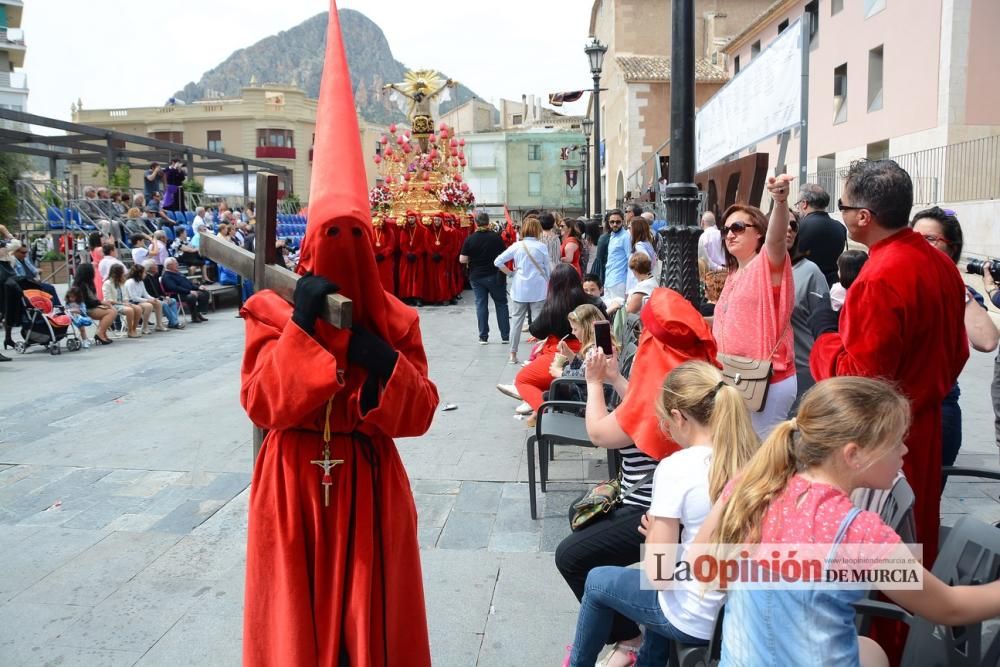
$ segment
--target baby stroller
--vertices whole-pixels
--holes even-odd
[[[33,289],[24,289],[22,295],[24,311],[21,331],[22,341],[15,344],[16,351],[23,354],[33,345],[46,347],[53,356],[61,353],[60,340],[67,338],[66,346],[69,351],[75,351],[81,349],[81,343],[74,330],[69,316],[54,309],[51,296],[44,291]]]

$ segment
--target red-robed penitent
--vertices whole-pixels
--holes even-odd
[[[840,317],[839,333],[825,333],[816,340],[810,358],[811,371],[817,381],[831,377],[852,375],[881,378],[894,382],[911,403],[912,421],[905,443],[909,451],[904,458],[903,471],[916,496],[915,515],[918,541],[923,544],[923,561],[929,569],[937,553],[940,520],[942,401],[954,384],[970,353],[964,323],[965,287],[956,267],[946,256],[908,228],[870,247],[870,258],[849,290]]]
[[[395,295],[399,292],[396,284],[398,245],[398,228],[393,219],[389,218],[379,226],[373,228],[374,252],[379,274],[383,287],[386,291]]]
[[[269,430],[255,464],[250,496],[243,650],[245,666],[430,665],[414,503],[409,482],[392,439],[426,432],[439,400],[428,375],[417,315],[382,288],[375,263],[360,139],[335,2],[331,2],[325,69],[319,103],[310,217],[298,269],[328,278],[353,302],[353,321],[381,337],[399,354],[390,377],[377,387],[377,401],[362,408],[360,394],[369,372],[348,362],[347,347],[352,333],[318,321],[312,337],[290,319],[293,307],[268,289],[259,293],[245,303],[246,347],[242,371],[241,401],[253,423]],[[324,441],[329,439],[330,459],[343,461],[329,470],[329,506],[324,499]]]
[[[426,262],[428,250],[429,235],[427,230],[422,223],[419,214],[413,211],[407,211],[405,224],[398,230],[399,262],[399,273],[398,296],[404,299],[424,299]]]
[[[428,247],[425,280],[425,301],[432,303],[448,302],[453,296],[451,289],[453,278],[451,272],[450,258],[454,232],[443,223],[443,217],[435,213],[432,217],[432,224],[427,229]]]

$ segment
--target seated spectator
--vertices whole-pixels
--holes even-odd
[[[721,371],[709,363],[691,361],[671,370],[656,403],[656,411],[681,450],[657,463],[645,541],[647,548],[643,570],[619,566],[602,567],[590,571],[587,579],[569,665],[593,665],[619,613],[644,626],[646,632],[633,664],[666,665],[670,660],[671,641],[704,646],[711,637],[716,618],[726,595],[720,591],[706,591],[695,581],[661,590],[642,584],[662,577],[661,559],[666,544],[688,549],[726,484],[737,475],[759,447],[741,395],[735,388],[723,384]]]
[[[583,292],[580,274],[572,265],[560,263],[552,272],[548,288],[548,295],[537,318],[531,324],[528,331],[543,343],[534,358],[517,374],[514,385],[497,385],[498,390],[507,395],[525,401],[533,409],[527,423],[529,427],[534,425],[534,413],[543,401],[543,393],[551,386],[552,378],[549,369],[561,342],[565,342],[569,349],[575,352],[580,349],[580,342],[573,336],[568,317],[573,310],[584,303],[594,305],[603,311],[603,303]],[[502,255],[495,261],[501,261]]]
[[[177,329],[184,328],[184,323],[179,320],[179,304],[176,299],[165,294],[160,283],[160,270],[155,260],[148,259],[142,264],[145,270],[143,281],[147,293],[161,302],[163,313],[167,320],[169,329]]]
[[[155,226],[142,218],[140,210],[135,207],[128,209],[127,217],[124,224],[125,230],[128,235],[130,242],[137,236],[143,236],[148,235],[156,230]]]
[[[131,257],[132,255],[133,264],[140,264],[146,259],[149,254],[149,250],[147,245],[148,237],[143,234],[137,234],[135,235],[131,235],[132,244]]]
[[[111,191],[110,196],[111,206],[115,217],[118,218],[125,216],[129,208],[122,202],[122,193],[116,189]]]
[[[124,264],[117,258],[117,249],[114,243],[106,242],[102,246],[103,256],[98,265],[97,270],[101,277],[102,282],[107,280],[112,266],[116,264],[121,264],[124,270]]]
[[[200,267],[202,272],[202,280],[207,283],[208,279],[206,262],[199,253],[196,247],[188,240],[186,229],[182,227],[177,228],[177,235],[171,246],[171,250],[173,255],[178,261],[182,265],[186,267],[193,266]],[[203,222],[199,228],[204,230],[205,226]]]
[[[868,253],[862,250],[846,250],[837,258],[837,270],[839,281],[833,284],[830,289],[831,307],[836,313],[842,308],[846,297],[847,290],[857,278],[862,268],[869,258]]]
[[[167,237],[166,232],[162,230],[156,230],[153,234],[152,240],[148,249],[148,257],[153,258],[158,266],[162,266],[169,254],[168,246],[169,244]]]
[[[127,299],[133,305],[139,305],[142,309],[142,334],[149,334],[148,321],[150,313],[154,313],[156,318],[155,331],[166,331],[163,321],[164,317],[163,304],[146,290],[144,281],[145,275],[145,269],[142,263],[136,263],[130,270],[124,287]]]
[[[126,318],[128,333],[128,338],[138,338],[141,334],[137,331],[137,327],[143,316],[143,306],[129,303],[125,290],[125,265],[118,262],[110,265],[109,272],[103,283],[104,301]]]
[[[169,218],[164,211],[162,205],[162,196],[159,192],[155,192],[147,201],[146,210],[148,217],[159,225],[169,227],[173,229],[175,225],[174,221]]]
[[[192,229],[194,229],[201,225],[207,224],[206,214],[206,210],[204,206],[200,206],[196,208],[194,220],[192,222]]]
[[[632,314],[639,313],[647,299],[658,286],[658,282],[652,274],[652,263],[647,253],[643,251],[637,251],[630,257],[628,267],[634,279],[634,285],[627,293],[625,307],[627,312]]]
[[[590,349],[595,345],[594,332],[594,323],[604,320],[605,314],[596,307],[590,304],[584,304],[573,310],[567,318],[570,324],[572,334],[580,344],[579,350],[574,352],[565,341],[559,341],[557,352],[550,367],[550,372],[554,378],[565,377],[584,378],[583,362]]]
[[[85,263],[78,266],[71,285],[82,295],[82,303],[86,309],[87,316],[97,323],[97,329],[94,338],[99,345],[107,345],[112,343],[111,339],[107,337],[107,331],[114,321],[116,316],[116,309],[109,303],[99,299],[94,289],[96,271],[93,264]]]
[[[23,289],[37,288],[52,296],[54,306],[62,306],[53,285],[42,281],[40,272],[32,263],[28,257],[28,248],[16,239],[7,243],[7,251],[13,260],[12,265],[18,285]]]
[[[196,323],[208,320],[201,312],[208,310],[209,294],[201,287],[196,286],[185,276],[178,271],[178,260],[172,257],[166,260],[161,278],[161,284],[165,294],[174,295],[186,304],[191,315],[191,321]]]
[[[665,376],[683,363],[695,360],[715,364],[716,344],[707,323],[688,301],[675,291],[661,287],[654,291],[642,313],[643,329],[627,380],[621,373],[617,354],[608,357],[597,347],[589,352],[584,364],[587,389],[586,425],[588,437],[596,447],[619,450],[622,458],[621,473],[623,490],[637,488],[615,512],[571,534],[560,543],[555,554],[556,566],[579,601],[583,597],[588,573],[596,567],[611,565],[624,566],[639,562],[643,538],[639,531],[641,519],[650,506],[652,494],[652,473],[658,462],[681,449],[663,428],[654,408],[662,393]],[[616,615],[602,642],[616,645],[615,664],[632,664],[624,660],[629,652],[637,649],[643,638],[636,623],[621,615]],[[609,413],[604,392],[605,382],[611,385],[623,402]]]

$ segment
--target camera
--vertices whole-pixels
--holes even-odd
[[[978,260],[974,259],[967,262],[966,270],[968,274],[984,275],[984,270],[988,269],[995,282],[1000,282],[1000,260],[996,259],[984,260]]]

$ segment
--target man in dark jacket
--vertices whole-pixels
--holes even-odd
[[[203,288],[196,286],[185,276],[178,271],[178,264],[176,258],[169,257],[164,264],[164,272],[161,278],[161,282],[164,292],[171,295],[175,294],[187,307],[191,315],[191,322],[203,322],[208,320],[201,313],[207,309],[209,298],[209,294]]]
[[[798,237],[798,251],[816,264],[825,276],[830,286],[838,282],[837,259],[845,249],[847,233],[846,227],[838,221],[831,218],[827,212],[831,196],[818,184],[805,184],[801,187],[796,207],[803,216],[799,222]]]
[[[497,322],[503,344],[509,342],[510,324],[505,278],[494,265],[494,260],[507,248],[500,235],[491,230],[489,216],[484,212],[479,212],[476,217],[476,231],[465,239],[459,255],[459,262],[468,266],[470,282],[474,292],[476,305],[480,344],[487,344],[489,335],[488,313],[488,298],[492,298],[496,311]]]

